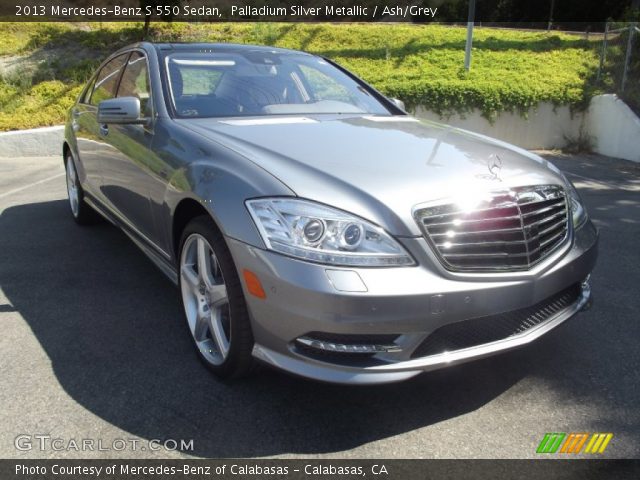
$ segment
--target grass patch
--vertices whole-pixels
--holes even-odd
[[[410,109],[420,105],[446,116],[478,109],[490,120],[503,111],[525,112],[543,101],[575,107],[584,106],[594,90],[588,85],[598,66],[598,43],[575,36],[554,33],[513,31],[485,28],[475,29],[472,72],[464,72],[463,65],[466,29],[435,25],[319,24],[227,23],[205,24],[179,23],[153,23],[150,34],[153,41],[197,41],[251,43],[301,49],[327,56],[359,75],[387,95],[401,98]],[[26,23],[0,23],[0,34],[4,40],[0,48],[0,130],[34,127],[63,123],[65,112],[94,68],[113,50],[142,38],[142,25],[138,23]]]

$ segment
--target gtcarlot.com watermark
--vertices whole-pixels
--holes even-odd
[[[72,451],[79,452],[102,451],[112,452],[137,451],[194,451],[194,440],[159,439],[143,440],[135,438],[116,438],[111,440],[87,438],[64,438],[43,434],[21,434],[14,438],[14,447],[20,451]]]

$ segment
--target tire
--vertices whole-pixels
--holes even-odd
[[[100,218],[98,214],[84,201],[84,192],[77,174],[77,170],[72,156],[68,153],[65,159],[66,185],[71,213],[76,223],[80,225],[90,225],[98,222]]]
[[[241,284],[234,262],[222,236],[208,216],[198,216],[188,223],[181,236],[178,263],[179,288],[186,320],[200,360],[219,377],[225,379],[244,377],[253,370],[254,362],[252,355],[254,341],[248,311]]]

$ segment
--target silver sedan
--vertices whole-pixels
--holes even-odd
[[[249,373],[256,361],[313,379],[345,383],[381,383],[403,380],[421,373],[529,344],[589,305],[589,276],[596,262],[598,236],[573,185],[550,163],[526,151],[474,133],[415,119],[405,112],[402,102],[386,97],[329,59],[296,51],[240,45],[138,43],[114,53],[99,67],[69,112],[63,148],[71,212],[78,225],[90,224],[102,216],[120,227],[179,288],[189,332],[201,360],[220,377],[237,377]]]

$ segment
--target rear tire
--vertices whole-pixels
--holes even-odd
[[[179,285],[186,320],[200,359],[206,366],[218,376],[225,379],[243,377],[252,371],[254,363],[252,353],[254,342],[248,311],[239,277],[231,255],[221,234],[215,227],[211,219],[206,216],[199,216],[190,221],[182,233],[178,261],[178,271]]]
[[[86,202],[84,198],[84,192],[80,183],[75,164],[71,154],[68,153],[65,159],[65,164],[67,191],[71,213],[76,223],[80,225],[88,225],[93,224],[99,221],[99,216]]]

